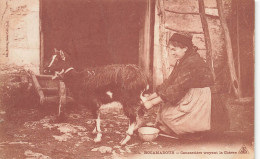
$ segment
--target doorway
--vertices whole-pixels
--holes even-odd
[[[152,45],[152,40],[151,5],[151,0],[137,0],[133,1],[127,0],[41,0],[40,6],[41,22],[41,71],[51,55],[53,48],[61,49],[71,55],[75,62],[74,64],[77,68],[82,69],[89,66],[97,66],[111,64],[138,64],[147,71],[151,73],[152,67]]]

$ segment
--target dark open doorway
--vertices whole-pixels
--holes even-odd
[[[147,9],[149,9],[149,0],[137,0],[133,1],[127,0],[41,0],[41,66],[43,67],[50,57],[53,49],[54,48],[62,49],[72,55],[76,62],[75,63],[76,67],[83,68],[87,66],[94,66],[119,63],[124,64],[132,63],[130,64],[148,65],[144,67],[151,69],[151,60],[149,55],[151,55],[151,50],[146,48],[151,45],[151,37],[147,40],[146,34],[144,33],[147,28],[150,30],[150,16],[147,16]],[[146,24],[148,19],[149,25]],[[148,36],[152,36],[149,32]]]

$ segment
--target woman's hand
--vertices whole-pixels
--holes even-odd
[[[150,101],[158,97],[157,93],[155,92],[156,93],[148,94],[143,94],[145,95],[141,94],[140,96],[142,103],[145,103],[146,101]]]
[[[147,96],[146,97],[148,101],[153,99],[159,96],[157,94],[156,92],[151,94],[150,94]]]
[[[151,101],[147,101],[143,103],[145,108],[148,109],[152,108],[153,107],[153,103]]]
[[[160,96],[158,96],[156,97],[151,99],[144,102],[143,104],[146,109],[150,109],[151,108],[155,105],[159,104],[159,103],[163,102],[163,101]]]

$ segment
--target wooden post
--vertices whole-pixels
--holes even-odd
[[[231,40],[229,31],[226,20],[224,16],[222,2],[222,0],[216,0],[219,14],[220,20],[221,25],[224,31],[224,36],[226,47],[227,53],[228,63],[231,79],[231,84],[235,94],[237,98],[240,98],[241,96],[241,90],[239,82],[237,77],[235,68],[234,63],[233,53]]]
[[[166,17],[164,7],[164,0],[157,0],[158,6],[158,13],[160,18],[159,21],[160,21],[159,28],[160,35],[159,36],[160,51],[162,55],[161,58],[162,68],[163,80],[167,78],[167,64],[166,66],[167,61],[167,57],[165,49],[166,43],[167,45],[167,40],[165,36],[166,36],[165,25]]]
[[[206,61],[210,68],[213,75],[214,80],[216,78],[215,75],[213,62],[212,55],[212,49],[210,36],[209,31],[208,25],[205,12],[204,0],[198,0],[199,6],[199,10],[202,26],[204,34],[206,49],[207,49],[206,54]]]
[[[152,62],[152,57],[151,59],[153,48],[153,28],[152,23],[153,25],[154,11],[154,1],[152,0],[146,0],[146,8],[144,14],[144,28],[140,31],[139,42],[139,65],[145,72],[148,77],[150,77],[152,76],[152,72],[150,71],[153,63]]]
[[[63,111],[62,108],[66,103],[66,90],[65,83],[60,81],[59,86],[59,95],[60,97],[58,111],[58,117],[61,117],[63,115]]]
[[[30,70],[28,71],[33,81],[33,84],[40,98],[40,104],[42,105],[45,101],[45,99],[43,91],[41,88],[41,87],[37,79],[35,74],[31,71]]]
[[[40,0],[39,2],[40,10],[39,17],[40,27],[39,25],[40,29],[39,27],[40,33],[39,32],[40,36],[40,73],[42,74],[44,70],[43,71],[44,67],[44,42],[43,27],[43,21],[42,23],[43,15],[43,0]]]
[[[237,64],[238,72],[237,70],[238,74],[238,78],[239,84],[241,87],[241,71],[240,56],[240,43],[239,28],[239,9],[238,5],[239,7],[238,2],[239,4],[238,0],[236,0],[235,4],[236,2],[236,25],[237,41]]]
[[[158,0],[157,0],[155,5],[155,9],[154,32],[154,43],[153,60],[153,89],[155,89],[157,85],[161,84],[163,80],[162,65],[162,56],[160,40],[160,18],[161,14],[159,8],[159,4]]]

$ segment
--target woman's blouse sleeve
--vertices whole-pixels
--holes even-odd
[[[210,86],[213,84],[213,80],[212,75],[208,68],[195,68],[191,69],[185,70],[180,71],[175,79],[170,78],[164,82],[161,86],[158,87],[156,91],[157,93],[162,99],[163,100],[167,102],[172,102],[170,103],[175,104],[182,99],[189,90],[191,88],[201,88],[205,87]]]

